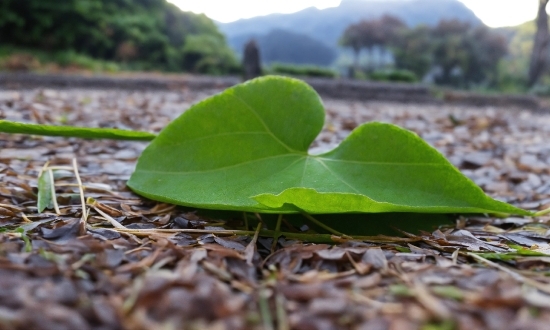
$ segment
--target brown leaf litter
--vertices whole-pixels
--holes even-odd
[[[287,237],[279,238],[272,253],[272,238],[238,234],[246,228],[242,218],[210,218],[189,209],[150,201],[130,193],[125,184],[145,143],[52,138],[1,134],[0,145],[0,329],[474,329],[546,329],[550,318],[550,229],[547,215],[537,219],[470,217],[457,218],[455,226],[436,228],[428,232],[396,233],[396,237],[358,241],[328,235],[322,236],[338,244],[313,244]],[[327,125],[312,147],[318,151],[333,147],[361,122],[376,120],[391,122],[415,131],[435,147],[492,196],[530,210],[550,208],[550,146],[550,115],[512,109],[478,108],[327,100]],[[158,131],[190,105],[215,91],[140,92],[67,89],[57,90],[0,91],[0,118],[31,122]],[[37,178],[46,161],[54,170],[59,213],[51,209],[37,213]],[[84,208],[72,161],[76,158],[87,204]]]

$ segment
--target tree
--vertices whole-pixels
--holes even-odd
[[[536,22],[537,29],[536,31],[529,69],[528,80],[528,86],[531,87],[537,82],[544,71],[546,69],[547,63],[548,44],[550,40],[550,35],[548,25],[548,16],[546,12],[546,8],[549,0],[539,0],[539,4]]]
[[[232,51],[223,44],[219,39],[214,36],[206,34],[200,34],[198,35],[191,35],[186,38],[185,44],[183,47],[183,64],[187,71],[198,73],[219,74],[225,72],[231,72],[235,71],[238,65],[235,57]]]
[[[373,20],[362,20],[357,23],[349,25],[344,32],[340,40],[340,45],[352,48],[354,55],[354,69],[358,71],[359,65],[360,50],[365,49],[370,53],[370,58],[373,58],[372,54],[375,47],[378,47],[382,50],[389,44],[392,39],[396,38],[400,30],[406,28],[406,24],[398,18],[390,15],[385,15],[380,18]],[[376,66],[380,66],[379,62]]]
[[[379,56],[378,61],[374,67],[379,68],[383,65],[382,64],[381,58],[387,53],[387,49],[399,36],[402,31],[407,29],[407,25],[400,19],[394,16],[389,15],[385,15],[378,19],[373,22],[374,27],[373,32],[373,44],[370,48],[371,58],[374,47],[378,46],[380,52]]]
[[[421,80],[428,72],[432,66],[433,58],[433,43],[431,37],[431,29],[425,25],[421,25],[411,29],[401,29],[396,37],[390,42],[391,50],[393,54],[396,68],[401,69],[412,71]]]
[[[358,71],[359,65],[359,57],[362,46],[361,38],[361,34],[359,24],[353,24],[347,27],[339,41],[339,44],[344,47],[348,47],[352,49],[354,54],[353,69]]]
[[[460,21],[456,20],[442,20],[432,29],[432,36],[434,44],[433,55],[433,64],[440,69],[440,74],[435,78],[436,83],[450,85],[459,85],[464,82],[459,71],[463,71],[467,65],[469,53],[469,47],[467,46],[465,37],[471,28],[469,23]]]
[[[506,39],[503,35],[493,32],[485,26],[480,26],[470,31],[466,36],[466,42],[469,55],[467,65],[464,69],[464,80],[470,83],[480,83],[485,82],[491,85],[496,85],[498,78],[498,62],[508,53],[508,43]]]

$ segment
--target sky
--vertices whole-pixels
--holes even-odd
[[[168,0],[176,5],[185,11],[191,11],[197,13],[203,13],[215,20],[221,22],[229,22],[244,18],[266,15],[273,13],[292,13],[312,6],[322,9],[338,6],[341,0],[244,0]],[[516,25],[535,18],[537,10],[538,0],[459,0],[472,10],[485,24],[491,27],[496,27]]]

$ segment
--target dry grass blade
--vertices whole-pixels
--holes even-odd
[[[416,297],[423,306],[428,310],[437,318],[441,320],[449,319],[453,316],[449,309],[430,293],[428,289],[419,279],[413,281],[414,291],[416,293]]]
[[[92,199],[88,199],[88,204],[115,228],[121,230],[125,230],[132,231],[130,230],[129,230],[109,215],[96,206],[96,201]]]
[[[61,170],[72,171],[75,169],[71,166],[48,166],[48,168],[55,171],[56,170]]]
[[[277,321],[278,327],[277,325],[277,330],[290,330],[290,326],[285,306],[285,299],[283,295],[279,294],[277,294],[275,298],[276,308]]]
[[[244,251],[245,258],[247,263],[250,265],[254,264],[253,263],[254,253],[256,249],[256,245],[257,241],[262,225],[263,224],[259,223],[253,237],[251,241],[246,247]]]
[[[55,211],[57,215],[60,215],[61,213],[58,205],[57,200],[55,189],[55,183],[54,179],[53,172],[51,169],[47,169],[47,172],[50,179],[51,185],[50,184],[51,194],[51,201],[53,205]]]
[[[392,314],[403,313],[404,307],[402,303],[384,302],[378,301],[364,295],[357,291],[352,293],[352,299],[359,303],[363,303],[369,306],[380,310],[385,313]]]
[[[543,283],[537,281],[530,278],[524,276],[512,270],[497,263],[493,262],[474,253],[468,252],[467,255],[490,266],[498,269],[508,274],[518,281],[524,284],[529,285],[536,288],[545,293],[550,294],[550,285]]]
[[[81,179],[79,173],[76,158],[73,158],[72,162],[73,166],[72,170],[73,169],[78,185],[80,196],[82,208],[82,220],[84,224],[84,226],[87,222],[87,217],[88,217],[87,213],[83,187]]]

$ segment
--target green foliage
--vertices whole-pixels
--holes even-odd
[[[119,66],[113,62],[99,61],[94,59],[89,56],[77,53],[72,50],[67,51],[62,51],[53,53],[51,57],[53,62],[58,64],[63,67],[73,66],[94,71],[107,71],[114,72],[119,70]]]
[[[390,41],[390,48],[393,54],[396,68],[412,71],[416,76],[421,78],[425,76],[431,68],[433,59],[432,57],[433,44],[430,37],[430,28],[423,25],[412,29],[403,29],[399,30],[395,38]]]
[[[62,68],[75,68],[92,71],[115,72],[122,70],[123,66],[112,61],[101,60],[92,58],[91,56],[78,53],[72,50],[64,51],[47,51],[25,47],[16,47],[3,44],[0,48],[0,70],[17,71],[21,70],[28,71],[38,71],[48,69],[53,65]]]
[[[20,234],[21,239],[24,241],[24,252],[31,252],[32,250],[32,243],[28,236],[27,235],[25,229],[21,227],[19,227],[15,229],[15,232]]]
[[[372,80],[379,81],[402,82],[415,82],[418,80],[416,74],[408,70],[382,70],[380,71],[376,71],[370,74],[369,77]]]
[[[0,43],[10,45],[42,50],[47,52],[56,51],[66,55],[68,60],[84,61],[75,53],[98,59],[121,62],[132,68],[147,68],[174,71],[213,72],[224,72],[234,68],[237,64],[234,56],[226,45],[225,39],[212,21],[205,16],[181,11],[175,6],[163,0],[142,0],[138,1],[120,0],[67,0],[60,2],[37,0],[4,0],[0,6]],[[187,44],[189,38],[193,44],[195,35],[208,40],[208,48],[203,51],[197,50],[196,46]],[[185,61],[187,49],[193,49],[193,56],[199,59],[190,63]],[[212,66],[218,66],[215,71]]]
[[[234,55],[231,50],[224,45],[220,41],[216,36],[205,34],[201,34],[199,35],[192,35],[187,37],[185,45],[183,47],[183,62],[185,67],[190,68],[190,71],[203,73],[218,74],[225,72],[234,72],[239,71],[239,66]]]
[[[330,69],[314,66],[302,66],[286,64],[279,63],[275,63],[270,66],[270,73],[275,74],[289,75],[293,76],[316,77],[324,77],[333,78],[337,77],[337,73]]]
[[[391,124],[369,123],[359,127],[333,151],[317,156],[307,154],[308,147],[323,127],[325,113],[319,97],[311,87],[297,80],[279,77],[265,77],[231,88],[220,94],[197,104],[167,126],[161,133],[144,151],[128,184],[135,192],[155,200],[202,208],[272,213],[284,213],[411,212],[438,213],[510,213],[526,215],[530,213],[490,198],[478,187],[455,168],[437,151],[414,134]]]

